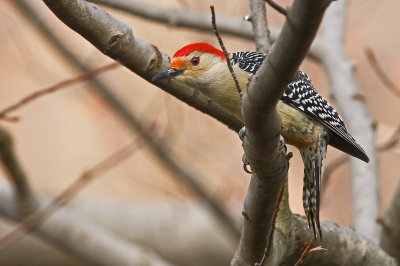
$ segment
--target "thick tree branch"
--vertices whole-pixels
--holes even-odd
[[[133,35],[130,27],[124,23],[115,19],[99,7],[81,0],[69,1],[49,1],[44,1],[53,12],[65,23],[90,41],[103,52],[115,59],[119,59],[126,66],[149,81],[156,72],[170,65],[166,55],[161,53],[157,48],[144,42]],[[191,170],[181,166],[171,154],[168,148],[156,139],[151,139],[148,144],[160,162],[173,172],[175,177],[189,187],[206,205],[223,224],[234,242],[238,237],[239,233],[235,223],[223,208],[197,180]],[[162,88],[173,95],[193,106],[208,113],[214,113],[213,117],[220,117],[225,116],[224,123],[235,129],[241,126],[242,122],[211,99],[192,89],[179,83],[165,81]],[[141,121],[137,118],[111,93],[106,88],[99,91],[104,99],[119,113],[130,129],[141,132],[144,127]]]
[[[316,34],[325,10],[329,4],[330,0],[322,1],[318,0],[308,1],[297,1],[288,9],[287,20],[277,41],[271,51],[268,58],[260,68],[250,83],[247,93],[243,96],[242,113],[247,129],[244,141],[244,149],[253,171],[250,185],[243,210],[244,219],[240,243],[231,265],[253,265],[261,260],[268,242],[267,237],[270,230],[277,196],[288,170],[288,161],[285,155],[285,151],[279,143],[281,120],[276,108],[277,103],[282,95],[284,88],[292,79],[295,72],[305,56]]]
[[[147,43],[133,35],[131,27],[125,23],[114,18],[102,9],[95,5],[82,0],[65,1],[44,0],[45,3],[61,21],[81,35],[95,46],[103,53],[116,60],[143,78],[150,82],[152,77],[169,66],[169,59],[167,55],[159,51],[157,47]],[[235,130],[239,130],[242,125],[242,122],[225,109],[220,106],[216,102],[193,89],[175,81],[164,81],[159,83],[159,87],[174,96],[199,110],[208,114]]]
[[[209,32],[211,31],[210,23],[210,18],[207,13],[203,13],[190,9],[186,9],[180,10],[160,7],[160,6],[143,1],[135,0],[125,1],[127,0],[89,0],[92,2],[101,4],[121,10],[146,19],[167,24],[176,27],[184,27]],[[237,18],[221,16],[218,16],[218,28],[220,33],[232,35],[246,39],[254,40],[254,34],[252,30],[252,26],[246,21]],[[311,59],[319,61],[319,56],[321,56],[322,44],[317,37],[313,42],[308,53]],[[270,27],[271,40],[275,42],[281,30],[275,27]]]
[[[345,119],[349,131],[364,149],[370,158],[371,162],[367,164],[355,158],[351,158],[353,208],[353,224],[355,229],[362,234],[377,242],[379,238],[379,234],[380,230],[376,220],[379,214],[378,189],[378,166],[376,154],[375,137],[372,125],[372,120],[363,102],[356,99],[360,93],[360,89],[355,76],[352,65],[346,54],[343,44],[347,6],[347,0],[342,0],[334,3],[327,13],[325,21],[323,25],[323,33],[320,39],[325,43],[323,55],[320,58],[329,76],[332,92],[336,97],[339,108]]]
[[[314,245],[321,245],[328,250],[313,252],[307,256],[301,265],[372,265],[397,265],[396,261],[388,255],[374,243],[359,234],[350,228],[340,226],[330,222],[321,222],[321,228],[324,238],[322,244],[318,241],[314,242]],[[281,264],[286,265],[294,265],[300,256],[308,242],[312,237],[306,218],[295,215],[293,217],[293,225],[295,229],[296,238],[293,243],[286,243],[289,245],[293,245],[292,249],[294,252]],[[275,235],[278,239],[281,236]]]

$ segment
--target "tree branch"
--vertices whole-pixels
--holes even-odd
[[[243,209],[244,222],[239,246],[233,259],[231,265],[252,265],[261,261],[268,241],[267,237],[270,230],[277,197],[288,170],[288,161],[285,155],[285,149],[279,143],[281,120],[276,108],[277,103],[281,96],[285,87],[292,79],[295,72],[305,56],[316,34],[325,10],[330,2],[317,0],[307,1],[296,0],[288,11],[287,19],[280,35],[269,55],[250,83],[247,93],[243,96],[242,113],[246,126],[246,135],[243,145],[252,169],[254,171]]]
[[[94,5],[81,0],[65,0],[61,1],[47,0],[43,2],[65,23],[91,42],[103,52],[115,59],[119,59],[121,63],[145,79],[150,80],[156,72],[168,67],[169,61],[166,55],[161,53],[157,48],[133,36],[131,28],[123,22],[116,20],[102,9]],[[172,172],[176,178],[190,188],[212,212],[224,226],[234,242],[239,236],[239,231],[235,223],[230,216],[218,202],[198,181],[190,169],[181,166],[163,143],[156,139],[151,139],[148,144],[158,160]],[[214,117],[219,117],[225,124],[234,129],[238,129],[244,124],[224,108],[211,99],[191,88],[174,81],[168,82],[161,82],[163,89],[192,106],[209,114]],[[142,122],[132,113],[105,87],[100,85],[100,94],[119,114],[126,123],[129,129],[141,132],[144,128]]]
[[[334,3],[327,13],[325,21],[323,25],[323,33],[320,40],[325,43],[323,55],[320,59],[324,66],[328,74],[331,86],[332,92],[337,99],[338,106],[346,121],[349,131],[365,150],[371,161],[367,164],[355,158],[351,158],[352,179],[353,225],[356,230],[374,241],[378,241],[380,228],[376,222],[379,213],[378,190],[378,166],[376,154],[375,137],[372,127],[372,120],[365,106],[362,101],[356,100],[356,96],[360,94],[360,90],[351,64],[345,52],[343,43],[347,5],[347,0],[342,0]]]
[[[149,250],[133,243],[128,242],[122,238],[110,232],[104,227],[100,226],[95,223],[88,223],[87,219],[83,219],[76,213],[65,208],[59,210],[44,224],[38,228],[38,233],[47,240],[67,251],[84,259],[91,264],[101,266],[130,265],[139,265],[143,263],[154,266],[164,266],[171,265]],[[0,213],[10,218],[18,221],[20,218],[16,212],[18,212],[13,204],[14,199],[12,189],[2,179],[0,182]]]
[[[328,250],[319,252],[313,252],[306,257],[302,265],[306,266],[310,265],[388,265],[393,266],[397,265],[396,261],[388,255],[374,243],[359,234],[355,231],[349,228],[340,226],[330,222],[321,222],[321,229],[324,237],[322,243],[317,244]],[[288,245],[292,244],[293,253],[282,262],[283,265],[294,265],[301,256],[302,252],[312,236],[305,218],[295,215],[293,217],[293,225],[295,229],[296,238],[293,243],[288,243]],[[275,234],[277,238],[280,238],[279,234]]]
[[[209,24],[210,18],[208,14],[195,11],[191,9],[185,9],[181,10],[159,7],[161,6],[137,0],[132,0],[128,1],[124,0],[89,0],[92,2],[101,4],[124,11],[143,18],[158,22],[164,23],[176,27],[182,27],[209,32],[211,31],[210,22]],[[218,18],[218,27],[220,33],[227,34],[247,39],[254,40],[254,33],[252,30],[252,26],[246,21],[232,17],[220,16]],[[319,61],[323,47],[320,47],[324,44],[316,37],[308,53],[311,59]],[[271,39],[275,42],[281,30],[275,27],[270,27]]]
[[[124,22],[117,20],[102,9],[95,5],[82,0],[66,1],[44,0],[43,2],[51,9],[56,16],[68,26],[90,42],[102,52],[125,66],[143,78],[150,82],[152,77],[169,66],[169,59],[167,55],[159,51],[158,48],[145,42],[137,37],[133,35],[131,27]],[[159,87],[182,101],[203,112],[208,114],[237,131],[242,127],[242,122],[228,111],[209,98],[189,87],[175,81],[165,81],[157,83]]]
[[[266,13],[265,0],[250,0],[250,8],[251,12],[249,20],[251,21],[253,31],[255,36],[254,37],[256,41],[256,50],[265,54],[267,54],[272,45],[272,41],[270,37],[270,32],[267,21]]]

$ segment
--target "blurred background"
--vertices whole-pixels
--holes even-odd
[[[1,126],[12,135],[17,155],[27,175],[34,192],[50,198],[56,196],[88,169],[128,143],[135,137],[120,118],[93,91],[93,85],[87,81],[41,98],[13,113],[21,119],[15,123],[1,122]],[[195,172],[199,182],[228,210],[239,220],[250,177],[242,169],[241,157],[243,152],[238,135],[217,121],[185,104],[121,66],[100,75],[100,80],[110,88],[129,109],[142,119],[143,124],[156,123],[156,135],[164,140],[172,155],[185,167]],[[31,93],[83,73],[73,67],[35,24],[27,12],[38,14],[52,32],[79,61],[92,69],[111,62],[109,58],[101,53],[83,38],[59,21],[40,0],[26,1],[31,11],[23,8],[19,1],[1,0],[0,8],[0,110]],[[364,51],[367,47],[371,48],[388,77],[396,84],[400,84],[400,33],[398,13],[400,2],[392,0],[352,0],[349,5],[345,40],[347,53],[354,65],[364,101],[376,125],[377,146],[384,143],[393,136],[400,124],[400,98],[385,87],[369,65]],[[88,185],[71,204],[89,217],[102,217],[100,222],[111,224],[126,211],[137,210],[155,210],[160,214],[166,209],[201,205],[188,188],[177,180],[173,173],[167,170],[145,145],[123,163]],[[189,43],[204,41],[219,46],[211,28],[206,32],[160,24],[117,9],[103,6],[113,16],[128,23],[132,27],[134,35],[154,45],[171,56],[177,49]],[[350,183],[348,162],[333,171],[321,200],[321,219],[347,226],[351,225]],[[400,145],[396,144],[389,149],[378,153],[381,215],[385,212],[399,183],[399,171]],[[157,0],[145,2],[176,9],[188,8],[208,14],[210,5],[214,5],[217,15],[241,18],[249,14],[249,2],[238,0],[179,0],[173,1]],[[303,165],[298,150],[288,147],[294,153],[289,170],[289,200],[292,212],[303,215],[302,200]],[[28,265],[18,255],[21,249],[28,256],[38,257],[39,251],[50,247],[42,243],[33,245],[30,239],[24,239],[0,254],[0,265]],[[330,93],[328,78],[322,68],[312,60],[306,59],[300,68],[309,75],[318,91],[335,107],[335,99]],[[78,259],[71,258],[60,250],[54,249],[52,259],[36,258],[45,265],[88,265]],[[254,42],[223,34],[223,39],[229,51],[255,50]],[[268,24],[278,27],[282,25],[284,17],[268,7]],[[342,154],[330,147],[327,158],[327,166]],[[1,223],[1,231],[6,233],[12,223],[5,218]],[[199,219],[213,218],[200,206]],[[186,235],[180,227],[175,233],[177,238]],[[127,227],[136,225],[134,221],[125,220]],[[289,5],[292,1],[278,1],[281,6]],[[232,247],[224,239],[228,255]],[[184,226],[185,222],[177,218],[176,225]],[[0,178],[9,179],[4,170]],[[211,237],[215,233],[205,230]]]

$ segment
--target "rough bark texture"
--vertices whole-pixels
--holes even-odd
[[[287,20],[277,41],[271,52],[250,83],[247,93],[243,95],[242,113],[246,126],[246,137],[244,141],[244,149],[253,171],[250,185],[244,206],[243,213],[244,218],[241,239],[231,265],[254,265],[262,260],[268,242],[268,235],[273,225],[272,216],[275,209],[275,204],[278,194],[287,174],[288,166],[288,161],[285,155],[285,151],[279,144],[281,120],[276,108],[276,104],[282,95],[284,88],[291,80],[295,72],[305,56],[315,36],[323,16],[324,12],[330,1],[296,1],[288,11]]]
[[[58,1],[54,0],[44,0],[44,2],[59,19],[90,42],[102,52],[125,66],[143,78],[150,82],[152,77],[156,74],[168,68],[169,64],[169,60],[168,56],[153,45],[147,43],[133,35],[131,27],[127,24],[114,18],[101,8],[95,5],[82,0],[62,0]],[[237,131],[243,126],[242,122],[211,99],[197,91],[180,83],[173,81],[164,81],[156,84],[164,90],[197,109],[208,114]]]

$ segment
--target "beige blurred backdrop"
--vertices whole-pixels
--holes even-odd
[[[42,98],[14,113],[20,117],[20,123],[1,122],[1,126],[13,134],[17,152],[34,190],[38,193],[53,197],[78,177],[81,173],[126,144],[134,137],[104,103],[88,91],[90,84],[86,82],[67,88]],[[201,182],[228,208],[239,214],[250,178],[242,169],[241,158],[243,151],[237,134],[215,120],[177,100],[123,67],[119,67],[101,75],[101,79],[136,113],[147,123],[156,122],[158,135],[164,137],[173,154],[184,165],[196,171]],[[398,13],[400,2],[393,0],[354,0],[350,2],[346,39],[347,52],[355,67],[357,76],[368,110],[377,124],[377,143],[382,143],[392,135],[400,121],[400,100],[384,87],[367,62],[364,51],[367,46],[373,50],[390,78],[400,86],[400,30]],[[4,108],[28,94],[79,74],[64,59],[46,40],[25,16],[20,13],[12,0],[1,0],[0,8],[0,109]],[[121,201],[126,202],[152,202],[167,205],[171,202],[193,199],[193,195],[168,172],[159,163],[148,149],[143,148],[122,164],[92,183],[79,195],[80,199]],[[113,16],[130,24],[136,36],[155,45],[170,55],[184,44],[203,41],[218,45],[211,28],[209,33],[159,24],[113,9],[106,8]],[[334,172],[322,198],[321,219],[349,226],[351,222],[349,166],[345,164]],[[96,68],[111,61],[89,43],[58,20],[40,0],[31,0],[37,9],[80,60]],[[399,144],[388,151],[379,153],[379,165],[381,213],[385,211],[399,182]],[[174,1],[154,1],[149,1],[166,7],[181,8],[185,6],[208,14],[210,5],[214,5],[217,15],[233,16],[241,18],[249,13],[248,1],[228,0],[200,1],[196,0]],[[298,152],[289,146],[294,153],[289,174],[290,205],[293,212],[303,215],[302,200],[303,165]],[[308,73],[318,91],[334,105],[326,75],[318,64],[307,59],[300,68]],[[228,51],[255,50],[253,42],[229,36],[222,35]],[[279,26],[284,22],[282,16],[269,8],[268,13],[270,25]],[[328,164],[342,153],[330,148],[327,156]],[[282,5],[287,5],[291,1],[277,1]]]

